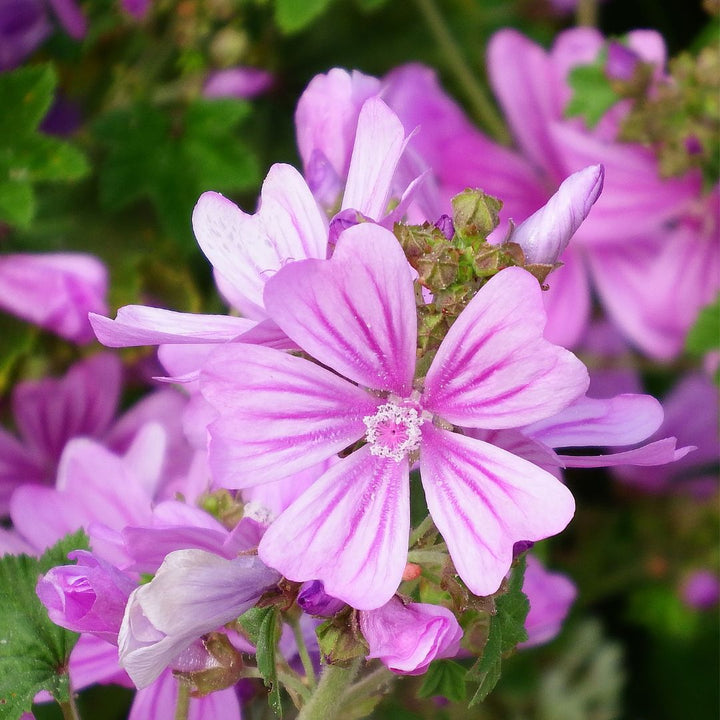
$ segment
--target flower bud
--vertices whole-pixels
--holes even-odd
[[[126,604],[129,596],[137,585],[131,578],[89,552],[79,550],[69,554],[69,558],[78,560],[77,564],[51,568],[38,582],[36,590],[38,596],[47,609],[50,619],[56,624],[73,631],[91,633],[110,642],[116,643]]]
[[[533,264],[552,264],[557,262],[574,234],[588,215],[592,206],[599,196],[603,186],[604,170],[602,165],[593,165],[573,174],[566,179],[546,204],[513,230],[510,240],[522,247],[527,262]]]
[[[345,607],[345,603],[325,593],[322,581],[308,581],[303,584],[298,595],[297,600],[298,606],[306,613],[310,615],[329,617],[336,614]]]
[[[376,610],[360,612],[360,627],[369,646],[368,658],[379,658],[392,671],[399,674],[418,675],[424,673],[432,661],[439,658],[454,657],[458,652],[463,632],[453,614],[445,607],[421,603],[413,603],[406,605],[395,596],[384,606]]]

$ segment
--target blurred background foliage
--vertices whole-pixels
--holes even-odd
[[[129,303],[147,303],[184,311],[220,311],[209,268],[194,242],[189,219],[199,193],[210,188],[227,194],[248,211],[254,210],[262,178],[273,161],[300,164],[294,142],[293,110],[300,93],[315,74],[339,66],[381,76],[399,64],[417,61],[436,67],[445,86],[482,127],[446,44],[449,40],[486,93],[484,57],[487,40],[500,27],[513,26],[546,45],[576,18],[538,0],[156,0],[141,22],[124,15],[115,0],[84,2],[89,33],[78,42],[58,28],[19,70],[0,74],[0,249],[4,252],[88,251],[97,255],[110,267],[110,310]],[[621,487],[605,473],[596,471],[568,481],[578,500],[578,515],[564,535],[538,546],[538,551],[579,585],[578,600],[559,640],[547,647],[519,652],[506,661],[500,685],[485,703],[468,712],[466,703],[421,703],[414,698],[423,678],[402,680],[395,696],[384,699],[374,717],[396,720],[471,718],[482,720],[667,720],[718,717],[718,620],[716,610],[691,609],[680,600],[680,589],[690,570],[718,565],[717,509],[715,500],[702,503],[686,495],[648,496]],[[639,27],[659,29],[673,55],[717,35],[718,25],[699,4],[678,0],[607,0],[596,7],[598,28],[614,36]],[[0,382],[5,393],[16,379],[64,370],[82,350],[11,318],[1,315]],[[202,94],[209,72],[242,65],[272,72],[273,86],[253,99],[210,99]],[[82,695],[83,717],[123,718],[131,695],[124,689],[93,688]],[[664,392],[678,368],[650,368],[646,376],[649,391]],[[129,362],[147,356],[151,351],[137,348],[126,353]],[[38,708],[37,718],[58,717],[55,707]],[[593,4],[581,1],[579,13]]]

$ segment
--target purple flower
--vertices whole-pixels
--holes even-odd
[[[119,661],[139,688],[151,684],[177,656],[203,635],[233,620],[253,606],[260,596],[280,579],[277,573],[264,565],[256,556],[244,556],[229,560],[201,550],[184,550],[169,553],[151,582],[135,589],[128,603],[119,636]]]
[[[530,609],[524,625],[529,638],[518,647],[533,647],[550,641],[559,633],[566,616],[577,595],[577,590],[573,582],[563,574],[547,571],[534,556],[528,554],[523,590],[529,601]]]
[[[332,597],[325,593],[322,582],[318,581],[313,581],[304,583],[300,590],[297,599],[298,606],[306,613],[312,615],[328,617],[334,615],[342,609],[346,605],[342,601]]]
[[[476,595],[494,593],[510,566],[514,541],[540,539],[563,530],[575,509],[571,493],[549,473],[497,447],[447,429],[453,426],[500,428],[519,427],[556,413],[584,392],[588,382],[586,369],[572,354],[543,340],[544,311],[538,282],[523,270],[511,268],[500,273],[478,292],[448,333],[425,378],[422,390],[414,388],[416,315],[411,271],[396,239],[387,229],[364,223],[343,232],[332,260],[309,260],[288,264],[267,283],[264,298],[267,313],[298,346],[335,373],[303,359],[258,346],[228,345],[214,352],[201,375],[201,389],[220,414],[210,428],[210,464],[217,481],[226,487],[248,487],[298,472],[362,440],[367,443],[327,471],[269,527],[258,548],[261,558],[293,581],[322,580],[327,593],[359,609],[374,609],[389,601],[398,586],[406,563],[409,522],[409,468],[419,454],[423,486],[430,511],[462,578]]]
[[[394,598],[378,609],[359,612],[360,627],[369,647],[368,659],[378,658],[392,671],[399,674],[414,675],[424,674],[432,660],[453,657],[458,653],[463,632],[452,612],[441,606],[422,603],[404,604],[399,598]]]
[[[716,573],[708,570],[696,570],[687,577],[682,586],[681,591],[682,597],[685,603],[689,606],[698,609],[708,609],[718,604],[720,597],[720,579]]]
[[[96,258],[90,255],[67,253],[47,254],[13,254],[0,257],[0,308],[47,329],[69,340],[83,344],[93,340],[93,333],[87,318],[88,312],[105,313],[107,309],[105,298],[107,290],[107,272],[105,266]]]
[[[43,0],[0,0],[0,71],[9,70],[16,67],[40,45],[51,32],[51,27],[48,21]]]
[[[227,98],[250,99],[265,92],[272,86],[274,79],[272,74],[259,68],[247,67],[235,67],[213,72],[209,75],[203,88],[203,96],[210,98]]]
[[[77,559],[77,564],[52,568],[39,580],[36,591],[41,601],[46,607],[51,620],[56,624],[76,632],[88,632],[110,642],[117,643],[117,637],[128,598],[137,585],[136,581],[118,570],[112,565],[86,551],[78,550],[68,555],[69,559]]]

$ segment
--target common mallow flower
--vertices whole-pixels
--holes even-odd
[[[392,671],[399,674],[412,675],[424,674],[432,660],[456,656],[459,650],[463,631],[453,613],[443,606],[423,603],[404,604],[399,598],[394,597],[380,609],[359,612],[359,625],[369,647],[368,659],[378,658]]]
[[[242,488],[278,479],[308,467],[364,440],[365,444],[331,467],[270,526],[259,545],[260,558],[293,581],[322,580],[327,593],[363,610],[379,608],[393,597],[405,569],[409,528],[409,469],[419,460],[428,507],[461,577],[476,595],[495,593],[511,564],[513,543],[522,540],[538,540],[562,531],[575,512],[570,492],[553,475],[510,453],[457,431],[457,427],[516,428],[554,414],[585,392],[588,372],[574,355],[542,338],[545,317],[539,283],[523,269],[508,268],[489,281],[468,304],[444,339],[423,381],[414,382],[417,319],[411,270],[394,235],[380,226],[364,223],[344,231],[331,260],[309,260],[288,264],[268,281],[264,295],[265,309],[286,335],[321,365],[262,346],[231,344],[214,351],[200,376],[201,390],[220,415],[210,426],[209,459],[216,482],[224,486]]]

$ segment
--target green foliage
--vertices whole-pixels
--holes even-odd
[[[454,661],[444,659],[432,662],[425,675],[423,683],[418,692],[418,697],[423,698],[438,696],[442,696],[452,701],[464,701],[466,694],[466,668]]]
[[[496,685],[500,677],[503,656],[513,651],[517,644],[528,638],[524,626],[529,609],[528,599],[522,591],[525,569],[524,557],[512,571],[506,592],[496,600],[496,613],[491,617],[487,641],[482,655],[467,673],[467,679],[479,682],[478,688],[470,703],[470,707],[483,701]]]
[[[0,337],[4,338],[0,346],[0,392],[5,391],[11,381],[16,364],[31,351],[38,334],[38,330],[32,324],[20,321],[11,316],[0,312]]]
[[[277,647],[281,632],[280,616],[277,606],[272,605],[264,608],[255,607],[250,609],[239,618],[239,622],[256,648],[256,656],[257,666],[266,686],[270,688],[269,697],[269,705],[278,716],[282,718],[282,704],[280,694],[280,686],[278,682],[276,661]]]
[[[228,193],[250,188],[257,184],[259,172],[256,156],[236,137],[236,127],[248,116],[248,105],[234,100],[200,100],[194,101],[178,119],[151,105],[139,104],[127,110],[117,110],[101,118],[95,125],[98,138],[109,149],[100,174],[100,200],[106,208],[115,211],[142,197],[151,200],[167,235],[187,249],[194,248],[190,221],[193,206],[202,192],[210,189]]]
[[[332,0],[276,0],[275,11],[275,18],[278,25],[282,31],[289,34],[300,30],[304,28],[308,25],[327,8]]]
[[[87,548],[87,537],[80,531],[64,538],[37,559],[26,555],[7,555],[0,559],[0,720],[16,720],[22,713],[30,710],[34,696],[41,690],[47,690],[60,702],[67,702],[70,694],[68,663],[70,653],[79,636],[55,625],[48,617],[46,610],[37,597],[35,589],[39,576],[55,566],[68,563],[67,554],[74,549]]]
[[[568,75],[568,83],[572,90],[572,96],[565,109],[565,117],[582,117],[589,127],[594,127],[608,110],[618,101],[619,97],[605,72],[606,52],[604,49],[595,61],[590,64],[577,66],[571,69]]]
[[[0,106],[7,111],[0,113],[0,221],[25,228],[29,226],[34,216],[36,203],[33,183],[40,181],[68,181],[82,178],[89,170],[84,154],[66,142],[41,134],[37,128],[50,106],[56,84],[55,72],[50,65],[22,68],[13,72],[0,74]]]
[[[720,349],[720,294],[715,301],[701,310],[694,325],[690,330],[686,338],[685,347],[688,353],[701,356],[711,351]],[[716,375],[716,382],[720,383],[720,370]]]

